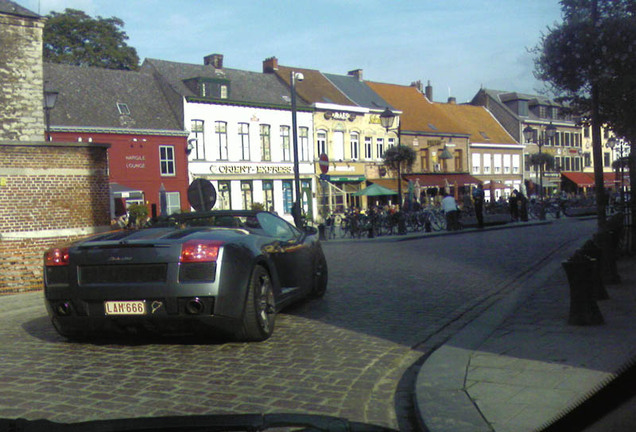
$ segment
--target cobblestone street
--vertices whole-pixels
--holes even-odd
[[[548,225],[400,241],[326,242],[324,246],[330,269],[330,285],[325,298],[301,304],[279,314],[273,337],[262,343],[189,340],[130,340],[123,342],[71,343],[57,335],[47,319],[41,292],[0,297],[0,416],[7,418],[47,419],[64,422],[127,417],[203,414],[296,412],[331,415],[405,430],[401,396],[405,374],[423,355],[472,319],[506,289],[559,245],[584,236],[594,228],[593,222],[564,221]]]

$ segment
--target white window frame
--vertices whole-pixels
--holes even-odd
[[[290,134],[290,126],[284,125],[280,125],[280,133],[282,153],[282,161],[292,161],[291,155]]]
[[[473,153],[472,156],[472,173],[475,174],[481,174],[481,154],[479,153]]]
[[[299,141],[300,153],[299,158],[303,161],[310,161],[309,152],[309,127],[299,127]]]
[[[215,132],[217,139],[219,154],[218,160],[228,160],[228,151],[227,128],[227,122],[221,121],[215,121]]]
[[[242,123],[238,123],[238,131],[241,148],[241,160],[246,161],[250,161],[250,146],[249,127],[249,123],[240,122]]]
[[[176,176],[176,169],[175,150],[174,146],[169,146],[165,145],[163,146],[159,146],[160,172],[161,176],[168,177],[168,176],[172,177]]]
[[[364,146],[365,152],[365,159],[368,160],[372,160],[373,156],[373,144],[372,137],[365,137],[365,142]]]
[[[352,160],[355,159],[359,159],[359,147],[360,143],[359,134],[358,132],[351,132],[350,135],[350,156]]]
[[[384,138],[380,137],[376,137],[376,155],[377,159],[382,159],[384,152]]]
[[[491,154],[487,153],[483,153],[483,160],[482,164],[483,168],[483,174],[491,174],[491,167],[492,163],[491,158]]]
[[[319,130],[316,135],[317,137],[316,141],[318,152],[318,157],[322,154],[328,155],[327,146],[327,131],[323,130]]]

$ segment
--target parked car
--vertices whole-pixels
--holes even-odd
[[[44,253],[44,289],[47,311],[56,330],[65,337],[74,338],[113,333],[148,331],[161,334],[224,333],[244,341],[260,341],[269,338],[274,330],[276,313],[293,302],[309,297],[322,297],[327,289],[328,269],[316,229],[311,226],[301,231],[273,213],[262,211],[210,211],[174,215],[141,229],[126,229],[98,235],[65,247],[52,248]]]

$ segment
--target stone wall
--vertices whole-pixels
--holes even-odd
[[[51,246],[75,240],[97,232],[109,229],[109,194],[107,145],[91,143],[34,143],[0,142],[0,294],[22,292],[42,289],[42,257],[45,250]]]
[[[10,15],[0,14],[0,140],[27,141],[42,141],[44,137],[43,86],[42,57],[42,33],[44,25],[44,20]]]

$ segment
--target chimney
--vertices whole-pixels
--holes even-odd
[[[263,73],[270,73],[274,72],[278,70],[278,59],[275,57],[271,57],[266,59],[263,61]]]
[[[412,82],[410,86],[413,87],[414,87],[421,93],[423,93],[423,86],[421,80],[416,81]]]
[[[433,102],[433,88],[430,83],[430,80],[429,80],[425,89],[425,94],[427,98],[430,102]]]
[[[360,82],[364,81],[363,80],[363,70],[361,69],[357,69],[348,72],[348,75],[353,77],[357,79]]]
[[[448,104],[456,104],[456,97],[449,97],[448,100]]]
[[[204,58],[204,65],[210,65],[214,67],[216,69],[222,69],[223,67],[223,55],[221,54],[212,54],[205,57]]]

